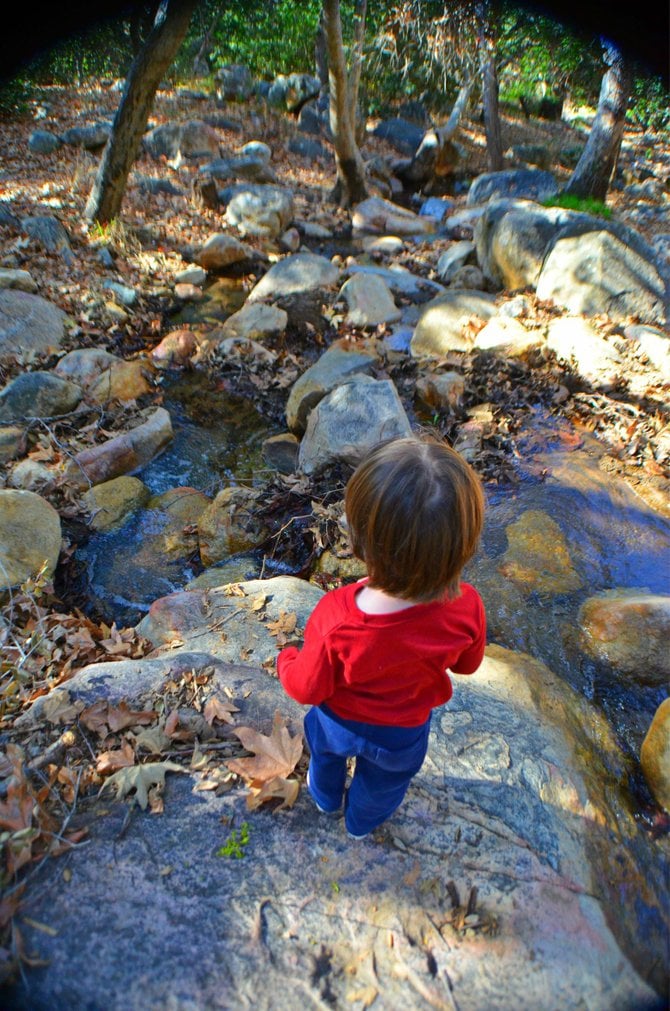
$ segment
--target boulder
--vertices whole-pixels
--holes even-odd
[[[489,203],[475,225],[474,234],[478,262],[487,280],[497,287],[512,291],[536,285],[542,269],[547,248],[565,220],[566,212],[559,208],[545,208],[529,200],[496,199]]]
[[[626,320],[633,315],[644,323],[664,323],[668,317],[668,302],[666,286],[652,257],[647,260],[620,238],[606,230],[597,230],[558,238],[548,253],[537,281],[536,294],[542,300],[550,299],[573,313],[591,316],[606,314],[613,320]]]
[[[204,512],[212,504],[212,499],[199,490],[189,486],[181,486],[152,497],[148,503],[148,508],[156,516],[150,525],[155,532],[151,549],[159,558],[187,558],[192,556],[198,551],[197,525]]]
[[[658,708],[642,744],[640,754],[640,760],[643,772],[648,785],[656,801],[670,814],[670,699],[665,699]]]
[[[262,446],[263,458],[269,466],[283,474],[293,474],[297,468],[299,443],[298,439],[293,433],[287,432],[271,436],[264,440]]]
[[[146,375],[148,362],[137,359],[128,361],[120,360],[114,363],[97,377],[87,388],[87,395],[89,399],[98,404],[105,404],[113,400],[118,400],[122,402],[133,400],[149,392],[151,388]]]
[[[129,514],[146,505],[150,496],[149,489],[136,477],[122,476],[97,485],[86,492],[82,499],[91,516],[90,523],[91,528],[97,531],[111,530],[125,521]]]
[[[197,258],[202,268],[209,272],[221,271],[234,264],[241,263],[252,259],[255,254],[254,250],[234,237],[223,233],[215,233],[206,242],[200,251]]]
[[[652,594],[646,591],[626,588],[605,591],[588,598],[581,606],[579,613],[582,646],[589,656],[599,660],[645,684],[666,685],[670,677],[670,652],[667,647],[670,630],[670,595]]]
[[[157,368],[167,368],[175,366],[186,366],[196,354],[201,342],[196,333],[189,330],[180,329],[169,333],[163,339],[151,352],[151,360]]]
[[[268,91],[267,98],[268,104],[277,108],[282,108],[289,112],[298,112],[304,104],[318,96],[321,88],[321,83],[318,77],[303,73],[294,73],[287,76],[279,75],[274,81]]]
[[[18,269],[0,268],[0,290],[9,289],[13,289],[35,294],[37,290],[37,284],[28,271]]]
[[[466,202],[468,207],[489,202],[494,199],[516,197],[525,198],[539,202],[557,195],[559,188],[556,178],[549,172],[537,169],[515,169],[486,173],[475,178],[468,191]]]
[[[38,243],[42,248],[48,252],[60,253],[67,262],[73,262],[73,257],[70,246],[69,234],[60,221],[52,215],[37,215],[21,218],[21,228],[28,237]]]
[[[45,418],[65,415],[74,410],[82,398],[82,391],[79,386],[50,372],[35,371],[21,373],[0,391],[0,423],[35,417]]]
[[[285,331],[288,321],[287,312],[275,306],[260,302],[246,303],[238,312],[232,314],[224,323],[220,332],[221,338],[233,337],[245,339],[260,340],[266,337],[279,335]]]
[[[86,149],[92,151],[98,151],[105,146],[110,135],[112,127],[110,123],[99,123],[90,125],[73,127],[65,131],[60,136],[63,143],[69,145]]]
[[[218,158],[201,166],[201,174],[206,177],[221,181],[238,179],[247,180],[253,183],[277,183],[277,175],[270,166],[266,158],[255,155],[241,155],[236,157],[224,158]]]
[[[401,206],[379,197],[370,197],[354,206],[352,213],[352,223],[354,234],[366,234],[408,236],[432,234],[436,231],[437,221],[434,217],[418,215]]]
[[[59,149],[62,145],[62,141],[60,137],[48,131],[42,130],[36,130],[31,133],[28,141],[28,145],[30,150],[37,154],[50,154]]]
[[[340,297],[345,299],[348,307],[346,321],[351,327],[375,327],[379,325],[398,321],[402,316],[394,301],[390,289],[381,276],[359,273],[353,275],[345,282],[340,291]]]
[[[159,407],[152,411],[143,413],[146,419],[134,428],[89,449],[81,451],[69,462],[64,475],[65,482],[83,489],[141,469],[164,449],[173,438],[173,433],[170,416],[166,409]]]
[[[256,515],[258,491],[242,486],[231,486],[223,489],[203,512],[198,519],[198,538],[201,559],[205,565],[211,565],[229,555],[257,546],[267,537],[269,532]]]
[[[19,456],[25,452],[27,443],[26,430],[20,426],[0,426],[0,465],[4,465]]]
[[[241,235],[254,235],[271,238],[276,238],[288,227],[294,215],[294,204],[291,192],[281,187],[249,184],[235,189],[226,207],[226,222],[237,228]]]
[[[427,303],[422,309],[411,340],[410,351],[413,357],[440,357],[452,350],[469,350],[473,345],[473,336],[465,331],[471,319],[489,320],[496,312],[494,296],[485,293],[467,290],[447,291]]]
[[[653,366],[659,370],[666,382],[670,382],[670,339],[666,333],[650,326],[632,324],[624,328],[624,334],[627,339],[636,341],[640,349],[647,357]]]
[[[498,569],[501,574],[512,581],[526,593],[535,592],[543,596],[550,596],[571,593],[581,588],[582,580],[574,568],[566,540],[559,525],[547,514],[540,510],[525,510],[518,520],[507,527],[508,548],[501,560]]]
[[[406,268],[395,264],[389,268],[357,264],[355,263],[345,268],[345,273],[348,277],[358,274],[381,277],[394,295],[399,295],[414,301],[420,302],[445,291],[444,286],[434,281],[412,273]]]
[[[320,400],[310,413],[299,451],[298,470],[307,475],[317,474],[335,462],[355,466],[367,451],[385,438],[411,436],[411,426],[394,385],[391,380],[376,380],[366,375],[356,375],[344,384],[337,387]]]
[[[447,284],[458,270],[470,259],[475,252],[475,244],[467,240],[462,240],[456,242],[446,251],[441,255],[437,262],[436,268],[436,272],[441,281]]]
[[[217,90],[219,98],[225,101],[241,102],[250,98],[253,92],[254,83],[249,67],[243,64],[227,64],[220,67],[215,74],[215,80],[218,86]]]
[[[310,412],[325,395],[356,374],[370,371],[378,361],[377,356],[357,349],[350,344],[335,342],[295,382],[289,395],[286,408],[287,425],[292,432],[302,434],[305,430]]]
[[[425,373],[418,378],[415,387],[417,396],[431,409],[457,409],[460,405],[465,391],[464,379],[461,374],[453,372],[446,372],[442,373]]]
[[[65,334],[66,313],[42,297],[13,289],[0,290],[0,359],[19,354],[25,357],[54,352],[59,349]]]
[[[380,121],[372,132],[376,136],[390,144],[397,151],[410,157],[414,155],[418,149],[424,136],[424,129],[415,123],[401,117],[397,117]]]
[[[255,140],[245,143],[237,152],[240,156],[254,158],[269,165],[272,155],[272,150],[270,146],[262,141]]]
[[[286,256],[271,267],[251,291],[248,297],[248,303],[266,299],[274,299],[287,296],[298,295],[333,287],[339,276],[339,269],[327,258],[307,252]]]
[[[86,389],[103,373],[123,360],[102,349],[94,348],[80,348],[69,352],[59,359],[54,370],[58,375]]]
[[[2,489],[0,493],[0,589],[5,590],[20,585],[30,578],[35,577],[44,564],[47,578],[52,578],[57,564],[61,546],[61,526],[59,514],[52,505],[33,491]]]
[[[289,153],[297,155],[311,162],[328,157],[329,153],[322,143],[319,141],[305,137],[296,136],[289,139],[287,145],[287,149]]]
[[[621,373],[621,358],[615,346],[607,341],[600,335],[591,322],[580,316],[565,316],[551,319],[547,330],[546,347],[554,352],[556,356],[574,366],[577,372],[597,388],[612,389]]]
[[[482,271],[475,264],[461,266],[454,272],[449,283],[450,289],[481,290],[485,289],[486,283]]]
[[[474,347],[479,349],[496,351],[508,357],[522,355],[531,350],[537,349],[544,345],[546,339],[539,329],[528,329],[514,317],[506,316],[494,316],[489,321],[477,334],[474,341]]]
[[[218,157],[220,153],[220,141],[216,130],[203,121],[195,120],[181,123],[170,123],[158,126],[144,135],[143,146],[154,159],[163,158],[174,159],[180,156],[184,158]]]

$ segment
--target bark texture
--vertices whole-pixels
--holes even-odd
[[[474,82],[470,80],[461,87],[447,122],[439,127],[432,128],[425,133],[420,145],[408,167],[398,173],[401,179],[411,184],[427,184],[430,188],[437,183],[439,179],[449,175],[453,171],[458,156],[452,141],[468,103]]]
[[[121,100],[113,123],[112,132],[105,148],[85,210],[86,218],[105,224],[118,216],[125,192],[128,175],[137,154],[159,83],[172,62],[187,29],[198,0],[169,0],[157,19],[148,38],[131,66]]]
[[[500,171],[503,167],[503,157],[499,105],[499,86],[495,58],[495,43],[485,3],[477,3],[476,11],[478,31],[478,50],[481,78],[485,131],[487,143],[487,158],[489,171]]]
[[[335,151],[337,179],[330,197],[342,206],[349,206],[366,198],[368,194],[363,160],[356,140],[356,120],[361,53],[366,11],[366,0],[357,0],[355,13],[356,23],[356,33],[353,50],[351,72],[347,70],[343,41],[339,0],[323,0],[323,21],[327,45],[330,95],[330,122]]]
[[[608,44],[605,57],[609,67],[602,80],[597,112],[585,147],[564,192],[580,197],[605,201],[619,156],[625,121],[625,117],[632,84],[632,76],[630,68],[620,51]]]

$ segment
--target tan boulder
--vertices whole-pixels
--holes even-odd
[[[670,676],[670,651],[667,646],[670,636],[670,595],[651,594],[644,590],[626,588],[611,590],[588,598],[583,604],[579,613],[583,647],[590,656],[606,662],[616,669],[632,674],[643,683],[665,684]]]
[[[665,699],[657,709],[649,729],[641,746],[640,759],[643,772],[652,793],[657,801],[670,814],[670,699]]]
[[[110,530],[122,522],[132,512],[146,504],[150,495],[148,488],[137,478],[130,476],[121,476],[95,486],[85,493],[82,500],[91,514],[90,526],[95,530],[100,531]]]
[[[186,557],[194,553],[198,549],[197,524],[200,518],[212,501],[207,495],[188,485],[168,490],[161,495],[152,497],[148,503],[149,508],[159,513],[164,526],[159,535],[161,550],[171,557]]]
[[[103,404],[112,400],[127,401],[135,399],[150,391],[151,387],[146,377],[147,363],[139,360],[125,361],[119,360],[103,373],[89,386],[87,391],[88,397],[96,403]]]
[[[53,575],[57,564],[61,546],[61,526],[59,514],[48,501],[32,491],[4,489],[0,491],[0,590],[17,586],[37,574],[44,564],[49,578]]]
[[[268,530],[255,514],[257,492],[250,488],[239,486],[230,486],[223,489],[198,519],[198,535],[201,559],[205,565],[211,565],[231,554],[251,548],[257,545],[268,536]]]

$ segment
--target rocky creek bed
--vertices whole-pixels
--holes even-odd
[[[611,227],[588,216],[544,208],[532,198],[539,177],[523,170],[474,180],[467,197],[433,203],[420,215],[380,194],[345,216],[328,213],[310,175],[294,193],[270,180],[222,196],[219,209],[186,206],[190,224],[199,215],[213,233],[167,254],[126,234],[112,242],[115,290],[93,285],[79,303],[59,246],[15,244],[0,277],[0,348],[5,386],[0,392],[3,599],[2,824],[8,886],[2,900],[6,1006],[25,1009],[382,1007],[656,1009],[663,1006],[668,966],[668,662],[669,588],[667,264],[626,219]],[[435,715],[428,759],[400,811],[370,840],[354,845],[339,822],[319,816],[303,789],[302,709],[284,696],[273,673],[277,649],[299,636],[323,590],[362,575],[339,524],[345,482],[360,452],[380,438],[421,429],[437,430],[471,460],[485,482],[488,506],[483,545],[465,574],[482,592],[489,617],[489,646],[481,671],[457,684],[453,702]],[[621,284],[635,272],[635,295],[619,305],[595,265],[611,254]],[[244,763],[272,753],[269,773],[259,778]],[[234,171],[270,159],[259,144]],[[207,168],[187,158],[183,182]],[[38,267],[49,279],[37,295]]]

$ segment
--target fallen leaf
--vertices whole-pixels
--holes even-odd
[[[207,723],[211,726],[214,720],[216,719],[229,724],[234,722],[232,714],[240,711],[238,707],[229,702],[224,702],[213,696],[209,698],[205,704],[203,714]]]
[[[246,750],[254,753],[254,757],[229,760],[226,764],[234,772],[241,776],[249,784],[259,786],[278,777],[286,777],[293,771],[302,754],[303,742],[301,733],[292,738],[278,710],[274,718],[271,736],[264,735],[248,727],[237,727],[233,731]]]
[[[164,784],[166,771],[185,773],[186,769],[176,763],[169,761],[156,763],[150,763],[122,769],[110,776],[103,785],[100,792],[110,785],[114,787],[117,799],[127,796],[131,791],[135,791],[134,798],[143,810],[146,810],[148,803],[148,789],[158,784]]]
[[[268,598],[266,594],[260,593],[253,598],[251,604],[251,611],[257,612],[263,609],[266,605]]]
[[[135,762],[135,754],[133,749],[129,742],[124,741],[121,748],[100,753],[97,757],[96,762],[96,771],[102,775],[114,772],[119,769],[133,766]]]
[[[171,743],[169,738],[165,734],[160,726],[145,729],[135,736],[135,745],[138,750],[144,751],[150,754],[160,754],[168,749]]]
[[[300,787],[298,780],[277,777],[265,783],[260,790],[253,789],[247,798],[246,804],[249,810],[255,810],[264,803],[280,798],[282,802],[276,810],[292,807],[297,799]]]
[[[126,701],[121,701],[117,707],[109,707],[107,717],[108,726],[113,733],[131,726],[151,724],[157,717],[157,713],[153,710],[147,711],[131,711]]]
[[[82,710],[82,703],[71,702],[68,690],[56,688],[49,693],[43,704],[42,712],[44,716],[50,723],[58,724],[74,721]]]
[[[363,1008],[368,1009],[378,996],[378,991],[373,985],[353,991],[349,991],[346,995],[346,1000],[351,1003],[360,1002]]]

